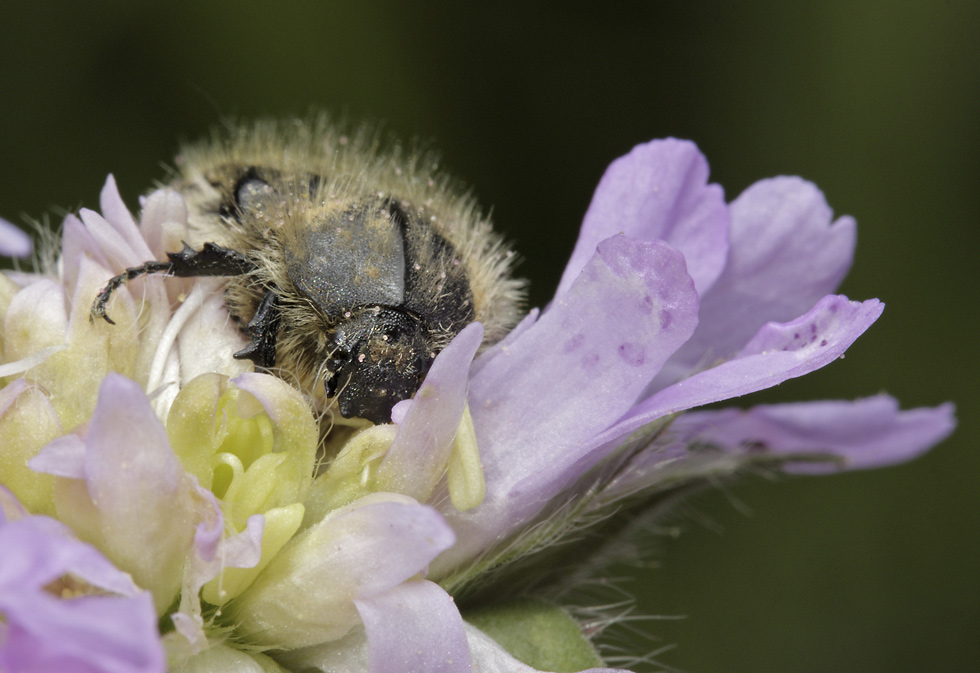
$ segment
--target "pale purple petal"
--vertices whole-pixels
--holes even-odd
[[[464,626],[473,664],[471,673],[543,673],[532,667],[517,660],[494,640],[474,626],[467,623]],[[590,668],[580,673],[630,673],[622,669],[601,668]]]
[[[194,544],[196,552],[203,560],[208,561],[213,559],[218,549],[224,530],[224,520],[223,513],[217,498],[211,490],[200,486],[194,477],[197,494],[207,506],[201,508],[206,517],[197,525],[194,536]],[[260,543],[265,518],[256,523],[258,542]],[[260,515],[254,515],[248,518],[249,531],[255,536],[252,518]],[[235,565],[230,560],[227,565]],[[257,557],[251,565],[257,562]]]
[[[437,561],[440,569],[471,556],[539,511],[556,492],[602,456],[588,453],[597,446],[588,442],[628,410],[665,361],[691,333],[696,323],[697,297],[680,254],[662,242],[638,242],[619,236],[604,241],[570,290],[556,300],[534,325],[489,363],[471,380],[470,405],[485,471],[486,497],[483,504],[465,513],[446,513],[461,537],[453,549]]]
[[[100,589],[125,596],[133,596],[141,592],[129,576],[116,568],[93,547],[77,540],[66,526],[57,520],[42,516],[30,516],[0,526],[0,537],[3,541],[2,548],[6,550],[16,549],[18,553],[4,554],[0,566],[0,586],[6,591],[29,588],[39,590],[68,573]]]
[[[61,523],[45,517],[26,517],[0,527],[0,546],[6,553],[0,555],[0,612],[3,616],[3,631],[0,640],[0,670],[33,673],[53,671],[80,671],[86,673],[141,673],[162,672],[165,668],[165,658],[157,630],[157,619],[150,593],[139,590],[127,575],[115,568],[94,548],[73,538]],[[63,600],[45,589],[68,574],[97,588],[122,595],[88,595]]]
[[[813,473],[878,467],[906,461],[916,457],[948,436],[955,426],[952,404],[901,411],[895,398],[884,395],[853,401],[823,401],[774,405],[760,405],[746,411],[735,409],[693,412],[678,419],[686,427],[694,429],[693,438],[724,449],[747,452],[789,455],[798,454],[823,454],[838,457],[843,461],[805,461],[783,465],[782,470]]]
[[[425,580],[416,580],[403,583],[384,592],[354,601],[366,630],[369,652],[369,673],[467,673],[471,671],[469,651],[461,617],[451,597],[438,585]]]
[[[118,374],[110,373],[103,380],[85,438],[84,481],[66,479],[56,482],[55,499],[59,518],[96,543],[121,568],[131,573],[141,586],[152,590],[160,608],[166,607],[179,587],[184,558],[192,544],[195,529],[199,522],[211,518],[210,504],[195,495],[193,483],[172,451],[164,428],[140,386]]]
[[[199,540],[195,548],[197,554],[186,573],[185,584],[191,588],[191,594],[196,602],[199,590],[208,582],[219,575],[224,568],[253,568],[261,561],[263,533],[266,521],[262,514],[254,514],[248,517],[245,530],[219,541],[213,550],[207,546],[203,550]]]
[[[701,297],[699,325],[691,340],[668,362],[652,389],[660,389],[700,368],[711,365],[736,353],[764,323],[788,321],[806,312],[817,300],[836,289],[852,264],[857,226],[852,218],[845,216],[836,220],[822,193],[812,184],[796,177],[780,177],[756,182],[731,203],[731,244],[727,265],[717,283]]]
[[[29,467],[36,472],[74,479],[83,479],[85,475],[85,441],[76,434],[68,434],[53,440],[43,447],[28,463]]]
[[[452,545],[455,538],[453,531],[436,511],[428,506],[401,502],[381,502],[354,508],[338,516],[331,524],[332,528],[352,532],[323,555],[333,557],[336,567],[329,570],[355,580],[349,586],[356,587],[355,596],[368,597],[396,585],[425,570],[426,566],[435,556]]]
[[[248,341],[238,324],[227,315],[224,293],[221,289],[223,280],[216,278],[201,278],[195,280],[189,293],[185,294],[178,313],[184,310],[193,311],[181,325],[177,337],[177,351],[179,355],[180,380],[186,383],[203,374],[216,373],[233,376],[246,372],[252,367],[251,361],[235,359],[233,355],[247,345]],[[167,290],[173,290],[172,279],[168,279]]]
[[[217,526],[205,529],[203,524],[198,526],[194,548],[184,568],[183,587],[178,611],[170,616],[176,630],[186,641],[193,651],[199,651],[207,645],[207,638],[201,613],[200,589],[219,574],[224,567],[253,568],[261,559],[261,544],[265,521],[263,515],[255,514],[248,518],[245,530],[222,540],[215,540],[213,535],[214,527],[220,535],[223,518],[218,510]]]
[[[348,506],[334,511],[289,542],[272,560],[247,591],[229,605],[241,634],[256,643],[267,643],[288,649],[310,646],[344,637],[358,622],[353,599],[367,599],[425,572],[430,561],[454,543],[454,533],[435,509],[418,503],[407,497],[389,493],[379,493],[366,496]]]
[[[33,246],[31,238],[26,233],[16,226],[0,217],[0,255],[11,257],[27,257],[33,252]]]
[[[65,286],[70,294],[74,294],[79,273],[79,268],[83,259],[93,261],[102,267],[108,272],[110,265],[99,244],[78,217],[70,213],[65,219],[62,226],[62,274]]]
[[[810,312],[789,323],[770,323],[764,326],[734,359],[681,381],[657,393],[638,405],[618,423],[600,436],[597,441],[614,441],[645,424],[669,414],[758,391],[821,368],[839,357],[881,314],[884,305],[877,300],[853,302],[840,295],[829,295],[818,302]]]
[[[145,261],[152,258],[152,254],[133,217],[120,196],[114,176],[109,174],[100,195],[100,209],[104,218],[120,235],[126,242],[135,255]]]
[[[483,368],[487,364],[500,354],[507,351],[514,342],[525,332],[535,324],[540,313],[539,308],[532,308],[528,313],[503,339],[487,349],[475,359],[470,369],[470,373],[471,377],[476,376]]]
[[[436,358],[399,428],[395,439],[378,469],[378,478],[388,490],[410,496],[420,501],[427,500],[444,472],[465,405],[470,364],[483,338],[483,325],[474,323],[462,330]]]
[[[86,455],[85,468],[89,491],[94,501],[121,516],[129,509],[136,518],[142,515],[133,505],[159,499],[161,507],[178,486],[184,473],[180,464],[170,447],[166,431],[139,385],[118,374],[110,373],[104,378],[99,391],[99,400],[88,427],[86,445],[90,448]]]
[[[728,247],[729,218],[722,189],[717,185],[707,183],[708,169],[707,161],[692,142],[666,138],[636,146],[630,153],[616,160],[608,167],[597,188],[585,217],[579,237],[556,293],[556,298],[564,293],[593,256],[600,241],[620,233],[639,240],[663,240],[683,254],[698,293],[702,293],[715,282],[724,265]]]
[[[188,212],[186,202],[179,193],[171,189],[160,189],[150,194],[142,203],[142,210],[139,228],[141,234],[155,259],[163,259],[166,252],[180,249],[180,241],[187,238],[189,231],[187,223]]]
[[[0,670],[22,673],[47,673],[53,671],[75,671],[89,673],[142,673],[161,672],[165,670],[165,658],[159,639],[152,599],[147,592],[131,598],[96,596],[67,600],[57,600],[41,594],[33,596],[28,610],[26,603],[15,613],[6,609],[10,617],[6,630],[5,641],[0,647]]]
[[[97,212],[82,208],[79,213],[80,218],[89,233],[105,256],[109,263],[111,272],[118,273],[127,268],[135,266],[146,260],[137,255],[130,245],[128,241]]]

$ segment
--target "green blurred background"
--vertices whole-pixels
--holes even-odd
[[[696,140],[730,199],[759,177],[797,173],[820,184],[835,211],[857,216],[860,234],[855,268],[841,289],[853,298],[879,297],[888,304],[883,317],[838,363],[740,403],[893,393],[908,407],[956,401],[961,425],[951,440],[912,464],[875,472],[771,483],[750,479],[696,499],[679,514],[677,539],[662,539],[649,567],[619,569],[643,614],[685,618],[635,622],[614,644],[638,652],[674,646],[656,657],[661,664],[693,673],[783,671],[980,671],[980,518],[977,395],[978,218],[980,190],[980,4],[973,0],[926,1],[834,0],[815,3],[594,3],[587,8],[547,3],[217,2],[199,6],[172,2],[32,3],[6,0],[0,8],[0,215],[20,223],[62,207],[94,206],[106,174],[112,171],[132,208],[174,153],[178,139],[198,138],[221,117],[302,114],[313,106],[381,122],[397,136],[427,139],[442,152],[444,166],[472,186],[525,258],[521,272],[533,280],[533,303],[547,303],[594,187],[608,162],[649,138],[672,135]]]

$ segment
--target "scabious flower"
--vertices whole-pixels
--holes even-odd
[[[902,412],[891,398],[688,411],[778,384],[833,362],[881,314],[882,304],[832,294],[852,262],[856,224],[846,216],[835,221],[819,190],[798,178],[765,179],[728,204],[694,144],[668,139],[639,146],[610,165],[597,190],[552,304],[527,316],[503,341],[478,354],[483,327],[473,323],[439,354],[417,396],[394,407],[392,425],[333,428],[325,437],[305,397],[287,383],[230,357],[246,343],[224,309],[219,280],[138,278],[113,295],[114,326],[89,321],[91,301],[112,275],[176,249],[187,235],[187,208],[179,193],[164,188],[143,199],[139,223],[129,214],[110,176],[101,197],[101,214],[86,210],[65,220],[59,254],[36,273],[0,275],[0,377],[0,497],[6,514],[0,533],[0,668],[9,672],[63,669],[92,671],[458,671],[609,670],[569,614],[519,593],[584,577],[602,566],[601,556],[563,556],[564,575],[556,575],[554,544],[594,523],[600,550],[613,544],[600,525],[612,507],[653,506],[696,484],[753,469],[818,472],[874,467],[912,458],[947,436],[954,424],[951,405]],[[18,251],[3,226],[0,250]]]

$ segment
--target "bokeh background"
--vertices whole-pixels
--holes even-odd
[[[836,212],[856,215],[860,232],[856,263],[842,290],[853,298],[881,297],[887,305],[883,318],[847,352],[846,360],[739,403],[894,394],[908,407],[956,401],[961,425],[952,439],[912,465],[817,479],[747,480],[693,500],[675,519],[677,538],[662,539],[649,566],[617,568],[623,586],[638,596],[637,613],[678,619],[636,621],[616,642],[637,652],[659,650],[657,667],[700,673],[780,671],[980,671],[980,427],[977,416],[980,169],[980,4],[970,0],[827,0],[817,3],[615,3],[303,2],[5,2],[0,6],[0,214],[15,222],[85,205],[94,207],[106,174],[113,172],[130,206],[162,174],[180,139],[197,139],[222,117],[302,114],[315,107],[383,123],[394,134],[428,140],[442,152],[444,166],[471,186],[525,258],[521,271],[533,280],[533,304],[548,302],[596,182],[609,162],[643,140],[670,135],[696,140],[730,199],[758,178],[795,173],[819,183]]]

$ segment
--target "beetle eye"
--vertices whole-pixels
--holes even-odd
[[[234,194],[236,209],[241,213],[252,212],[260,208],[265,201],[276,194],[271,185],[260,177],[254,168],[250,168],[236,183]]]

